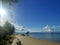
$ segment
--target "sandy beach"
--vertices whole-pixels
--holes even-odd
[[[18,45],[16,43],[19,39],[21,41],[22,45],[60,45],[60,43],[48,41],[46,40],[42,40],[30,37],[27,36],[15,35],[16,38],[14,40],[12,44],[13,45]]]

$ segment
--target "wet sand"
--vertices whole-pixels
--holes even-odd
[[[30,37],[27,36],[15,35],[16,38],[14,40],[12,44],[13,45],[18,45],[15,43],[19,41],[17,40],[20,40],[22,44],[23,45],[60,45],[60,43],[48,41],[46,40],[42,40]]]

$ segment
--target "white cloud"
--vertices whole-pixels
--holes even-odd
[[[14,27],[15,25],[16,30],[20,30],[20,32],[23,28],[23,26],[17,25],[15,23]]]
[[[12,23],[15,27],[16,30],[14,30],[18,32],[18,31],[22,32],[26,32],[29,31],[30,33],[31,29],[25,27],[17,24]]]
[[[52,26],[47,25],[39,30],[41,31],[39,32],[60,32],[60,26]]]
[[[32,30],[23,26],[19,25],[13,23],[14,27],[15,25],[16,31],[25,32],[29,31],[30,32],[60,32],[60,25],[58,26],[51,26],[47,25],[41,28],[39,29],[41,30],[36,31],[38,30]]]
[[[41,31],[46,32],[51,32],[51,27],[50,27],[47,25],[41,29],[43,30]]]
[[[4,26],[4,25],[6,21],[4,18],[4,20],[0,18],[0,26]]]

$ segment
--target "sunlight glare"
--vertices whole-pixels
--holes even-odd
[[[1,8],[0,11],[0,16],[2,17],[6,15],[6,11],[5,10]]]
[[[3,26],[5,22],[7,17],[7,13],[5,9],[1,8],[0,9],[0,26]]]

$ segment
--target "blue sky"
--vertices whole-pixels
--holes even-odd
[[[56,25],[60,25],[60,0],[21,0],[15,5],[16,15],[16,19],[18,24],[33,30],[35,30],[39,31],[40,28],[46,26],[47,25],[51,26]]]

